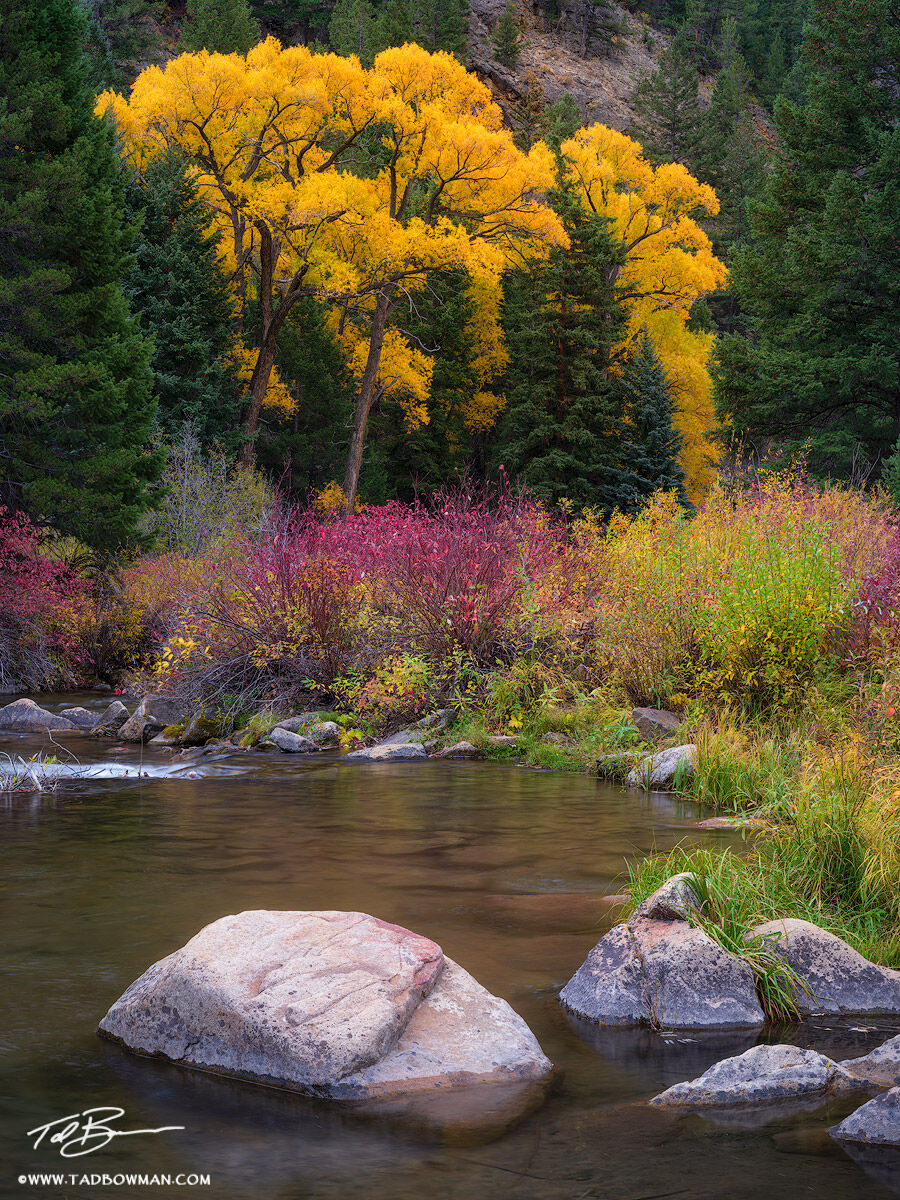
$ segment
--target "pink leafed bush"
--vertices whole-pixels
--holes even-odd
[[[48,686],[70,674],[68,666],[77,655],[77,613],[87,591],[85,584],[71,568],[54,562],[42,551],[40,531],[23,515],[0,507],[0,682],[22,687]]]

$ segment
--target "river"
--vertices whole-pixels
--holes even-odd
[[[41,794],[8,798],[2,808],[5,977],[0,1014],[4,1152],[0,1196],[116,1196],[206,1195],[221,1200],[403,1200],[428,1196],[466,1200],[629,1200],[822,1197],[871,1199],[900,1193],[894,1156],[855,1161],[824,1132],[859,1100],[766,1120],[735,1116],[727,1124],[649,1109],[647,1098],[757,1040],[741,1034],[666,1036],[646,1031],[577,1029],[558,1008],[556,994],[614,918],[599,898],[619,887],[626,860],[691,840],[740,846],[733,832],[698,830],[696,806],[665,796],[623,792],[591,778],[487,763],[407,763],[341,766],[333,754],[307,759],[260,752],[173,769],[173,755],[69,735],[59,739],[95,776]],[[248,908],[362,910],[426,934],[526,1019],[560,1072],[545,1106],[510,1130],[489,1134],[459,1121],[439,1137],[278,1092],[135,1057],[96,1036],[96,1024],[112,1001],[151,963],[180,946],[209,921]],[[88,1157],[61,1160],[55,1147],[32,1149],[27,1130],[96,1105],[122,1106],[130,1128],[183,1124],[184,1131],[119,1139]],[[849,1057],[881,1042],[900,1025],[869,1020],[852,1026],[820,1023],[766,1035]],[[191,1188],[93,1184],[45,1189],[16,1182],[31,1171],[69,1174],[209,1174],[212,1186]],[[30,755],[41,745],[38,739],[2,734],[0,751]]]

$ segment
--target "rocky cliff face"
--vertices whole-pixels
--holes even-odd
[[[558,0],[557,12],[553,17],[521,0],[516,5],[522,29],[521,57],[514,71],[494,61],[492,35],[507,0],[470,0],[472,10],[470,30],[470,66],[489,84],[503,110],[508,112],[535,85],[550,104],[566,92],[575,99],[588,125],[598,122],[626,132],[633,119],[632,97],[640,79],[655,68],[655,58],[668,41],[668,36],[646,26],[638,17],[616,6],[587,5],[583,0]],[[614,33],[608,33],[610,22],[619,28]]]

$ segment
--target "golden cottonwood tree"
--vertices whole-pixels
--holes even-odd
[[[252,373],[247,416],[248,457],[274,360],[278,334],[291,308],[304,293],[341,305],[343,322],[350,321],[365,342],[344,490],[348,509],[353,506],[370,408],[375,394],[391,311],[403,294],[423,287],[430,272],[462,267],[475,279],[496,280],[511,260],[551,244],[565,244],[565,232],[542,195],[553,182],[553,158],[542,144],[526,155],[516,148],[486,87],[450,56],[410,46],[384,51],[368,71],[355,59],[314,53],[269,39],[245,55],[185,54],[161,68],[151,66],[138,77],[128,98],[107,92],[97,106],[115,117],[127,149],[137,165],[176,144],[195,166],[197,186],[212,205],[225,248],[230,250],[240,308],[246,320],[249,272],[257,276],[259,299],[258,356]],[[394,336],[387,343],[395,360],[400,350]]]
[[[640,143],[600,124],[581,130],[561,145],[565,178],[584,207],[610,217],[612,232],[624,245],[626,256],[617,278],[619,297],[629,315],[625,344],[647,327],[674,387],[677,400],[676,425],[685,437],[682,460],[690,496],[696,500],[708,486],[714,452],[708,436],[714,424],[708,363],[714,335],[687,329],[689,310],[696,300],[714,290],[727,276],[726,266],[714,256],[709,239],[693,217],[700,210],[714,215],[720,206],[713,189],[698,182],[681,164],[670,163],[654,169],[643,157]]]

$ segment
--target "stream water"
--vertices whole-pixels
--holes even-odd
[[[900,1194],[900,1159],[884,1152],[854,1160],[825,1133],[858,1100],[786,1114],[736,1115],[725,1121],[655,1111],[644,1102],[659,1091],[754,1043],[756,1035],[666,1036],[646,1031],[579,1029],[562,1014],[555,995],[614,917],[598,898],[617,889],[626,860],[690,839],[739,846],[730,832],[698,830],[696,807],[662,795],[626,794],[590,778],[479,763],[411,763],[341,766],[334,755],[307,759],[265,753],[187,763],[171,755],[70,735],[56,739],[92,770],[89,780],[66,779],[56,791],[11,798],[2,806],[4,985],[0,999],[4,1152],[0,1196],[208,1195],[220,1200],[398,1200],[431,1195],[462,1200],[660,1200],[664,1197],[719,1198],[877,1197]],[[462,1121],[438,1137],[266,1089],[135,1057],[96,1036],[96,1024],[109,1005],[149,964],[180,946],[210,920],[248,908],[359,909],[424,933],[524,1016],[561,1074],[543,1108],[506,1131],[470,1129]],[[32,1149],[27,1130],[97,1105],[121,1106],[130,1129],[183,1124],[185,1131],[118,1139],[89,1157],[61,1160],[55,1147]],[[868,1021],[842,1025],[819,1023],[766,1034],[848,1058],[897,1033],[900,1023]],[[209,1174],[211,1187],[19,1186],[18,1177],[38,1172]],[[0,734],[0,752],[27,755],[47,746],[37,738]]]

